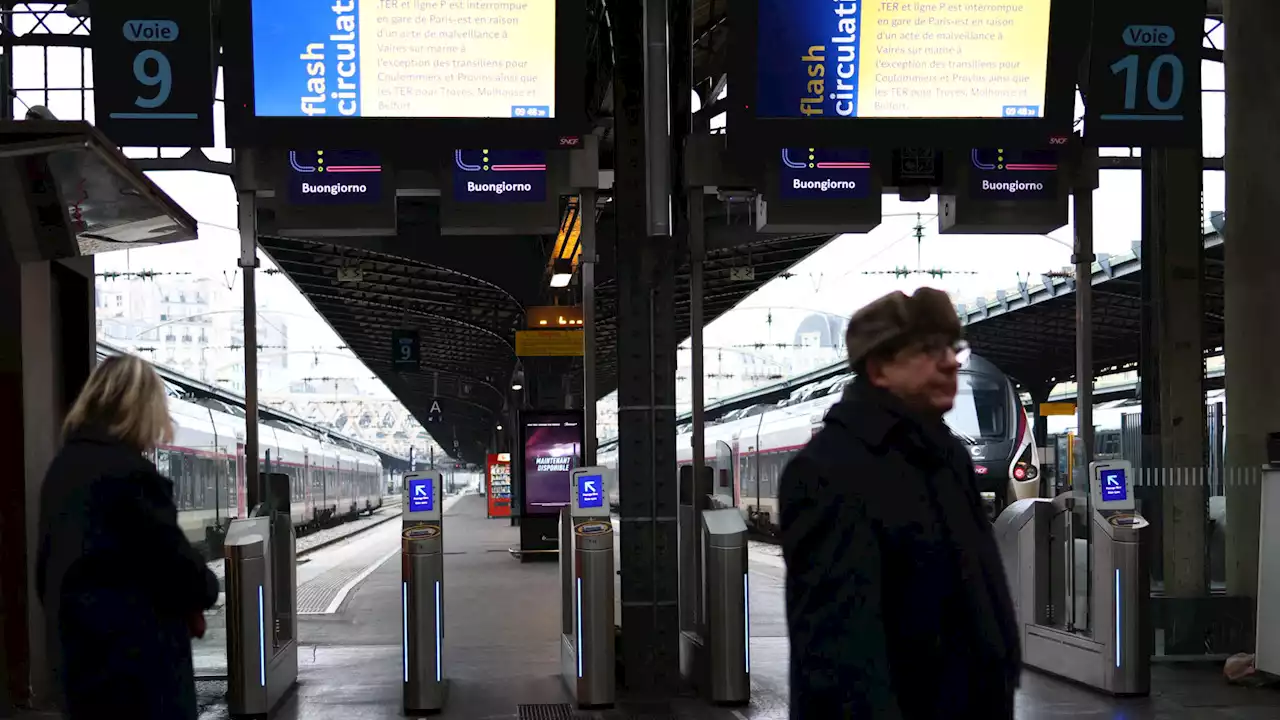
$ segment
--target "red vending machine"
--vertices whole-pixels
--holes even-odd
[[[487,455],[486,485],[487,489],[488,517],[493,518],[505,518],[511,516],[511,469],[509,453]]]

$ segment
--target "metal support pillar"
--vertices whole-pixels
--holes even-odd
[[[1265,444],[1268,433],[1280,431],[1280,364],[1280,314],[1274,310],[1275,291],[1280,284],[1280,245],[1274,241],[1275,168],[1280,165],[1280,139],[1274,131],[1280,119],[1280,46],[1275,43],[1274,30],[1280,26],[1280,4],[1269,0],[1229,0],[1225,8],[1226,150],[1226,176],[1225,313],[1225,350],[1231,373],[1227,386],[1226,431],[1227,593],[1243,597],[1257,598],[1259,550],[1260,466],[1266,462]]]
[[[255,271],[259,266],[257,255],[256,198],[254,191],[239,191],[237,195],[238,203],[238,225],[241,242],[241,250],[238,266],[242,269],[245,385],[245,470],[247,502],[247,511],[251,510],[266,497],[260,482],[259,464],[257,340]]]
[[[1142,367],[1155,371],[1155,385],[1144,388],[1142,413],[1153,420],[1149,444],[1159,449],[1158,462],[1144,467],[1146,481],[1156,483],[1160,497],[1157,531],[1161,536],[1164,597],[1202,597],[1207,590],[1205,531],[1207,496],[1205,464],[1205,409],[1203,385],[1202,232],[1201,202],[1202,166],[1199,150],[1143,149],[1143,267],[1150,280],[1142,289],[1151,293],[1143,298],[1143,312],[1152,316],[1144,328],[1152,337],[1140,348],[1153,356]]]
[[[594,466],[596,462],[598,428],[597,423],[596,335],[595,274],[597,260],[596,235],[596,188],[581,188],[578,203],[580,218],[581,272],[584,339],[583,372],[584,443],[583,450],[583,466]]]
[[[614,191],[618,312],[620,541],[623,684],[635,695],[669,696],[679,684],[678,634],[677,482],[675,460],[675,400],[674,255],[670,236],[648,234],[655,218],[666,224],[667,203],[660,203],[653,215],[651,182],[669,184],[664,157],[662,175],[651,176],[650,142],[670,148],[666,125],[666,65],[646,74],[645,61],[655,43],[665,42],[666,10],[660,1],[610,7],[614,31],[615,173]],[[661,137],[646,133],[646,127],[662,128]],[[653,118],[654,102],[659,102],[661,122]]]
[[[1094,382],[1092,336],[1092,265],[1095,259],[1093,244],[1093,190],[1085,183],[1077,183],[1073,196],[1075,242],[1073,256],[1076,283],[1077,409],[1078,444],[1081,454],[1074,466],[1078,472],[1085,473],[1095,454],[1093,412],[1093,386]],[[1078,485],[1072,477],[1072,487],[1084,487],[1083,483]]]

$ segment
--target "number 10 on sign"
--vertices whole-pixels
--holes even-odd
[[[1185,80],[1183,66],[1180,58],[1172,54],[1163,54],[1155,58],[1143,74],[1139,55],[1135,53],[1126,56],[1109,67],[1114,75],[1123,75],[1125,84],[1124,105],[1125,113],[1113,113],[1100,115],[1105,120],[1166,121],[1179,121],[1184,119],[1183,114],[1170,111],[1175,109],[1182,98]],[[1167,93],[1161,93],[1160,82],[1167,68],[1170,78]],[[1142,112],[1138,107],[1140,85],[1146,85],[1143,89],[1144,110],[1148,109],[1155,112]]]

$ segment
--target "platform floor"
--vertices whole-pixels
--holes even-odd
[[[751,706],[733,709],[711,708],[690,700],[657,707],[622,707],[607,713],[568,713],[569,700],[559,677],[558,570],[556,562],[520,564],[507,551],[518,544],[518,530],[506,520],[486,520],[481,496],[450,497],[445,506],[445,655],[451,693],[441,720],[721,720],[785,720],[787,716],[787,638],[783,597],[784,565],[776,546],[753,543],[750,557],[753,694]],[[400,572],[397,561],[398,523],[389,523],[315,554],[299,566],[299,587],[307,588],[309,615],[300,616],[299,686],[272,716],[281,720],[377,720],[401,717]],[[1234,688],[1223,683],[1219,667],[1159,665],[1153,672],[1153,693],[1148,699],[1114,700],[1075,685],[1029,671],[1024,672],[1017,713],[1019,720],[1071,719],[1076,720],[1255,720],[1280,718],[1280,691]],[[200,682],[201,720],[226,719],[225,682]],[[205,644],[205,669],[216,668],[217,652]],[[519,714],[519,705],[544,705],[540,714]]]

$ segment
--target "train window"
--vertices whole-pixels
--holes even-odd
[[[958,379],[958,390],[953,409],[946,414],[945,421],[958,434],[975,439],[986,438],[1001,439],[1005,436],[1009,412],[1007,390],[1003,379],[969,372],[960,372]]]

